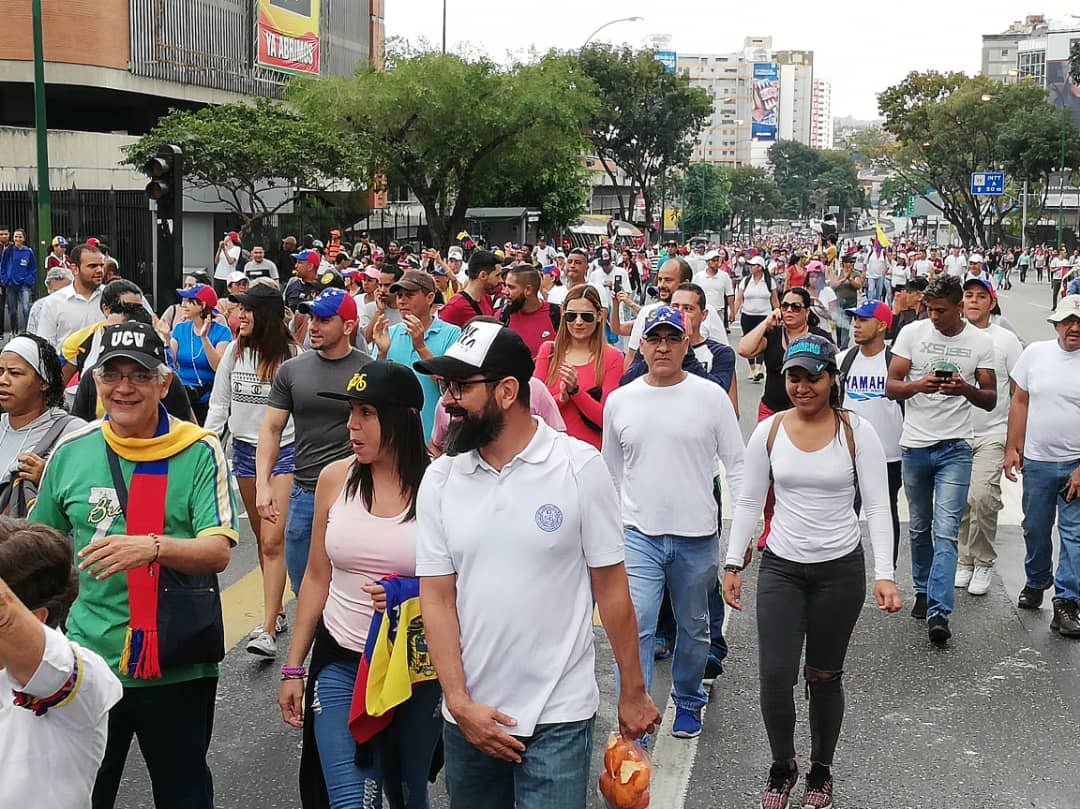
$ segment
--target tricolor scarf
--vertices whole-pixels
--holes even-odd
[[[164,529],[168,466],[168,460],[211,433],[194,424],[171,418],[163,405],[159,405],[158,425],[153,438],[123,438],[114,432],[106,416],[102,425],[102,435],[107,445],[120,457],[136,463],[128,485],[128,501],[124,516],[127,535],[138,536],[162,533]],[[127,571],[129,622],[124,646],[119,663],[119,671],[134,679],[151,679],[162,677],[158,653],[158,599],[159,563],[140,566]]]

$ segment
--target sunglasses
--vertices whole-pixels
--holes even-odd
[[[781,310],[788,311],[797,312],[805,310],[807,308],[803,303],[789,302],[784,302],[780,304]]]
[[[580,318],[584,323],[591,323],[595,322],[597,315],[593,312],[586,312],[568,311],[563,314],[564,320],[568,323],[572,323],[576,321]]]

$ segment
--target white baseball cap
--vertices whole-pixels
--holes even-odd
[[[974,253],[969,256],[968,261],[970,263],[983,263],[983,256],[978,253]]]

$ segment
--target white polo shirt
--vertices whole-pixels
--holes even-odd
[[[0,670],[0,770],[0,804],[12,807],[42,806],[52,809],[83,809],[90,805],[91,792],[106,747],[108,712],[121,699],[123,691],[119,680],[100,656],[71,642],[59,631],[45,626],[45,647],[42,662],[27,684],[16,683],[5,670]],[[81,672],[67,698],[38,716],[30,709],[13,705],[12,690],[21,691],[38,698],[49,698],[64,689],[76,667],[77,660]]]
[[[593,446],[557,432],[535,417],[537,432],[523,451],[497,472],[475,452],[437,458],[425,474],[418,493],[416,576],[457,575],[456,606],[460,628],[461,658],[470,699],[494,707],[519,723],[507,731],[522,737],[533,735],[536,725],[582,721],[594,716],[600,701],[595,677],[592,618],[593,604],[589,569],[624,562],[622,522],[615,490],[604,462]],[[444,705],[444,718],[454,721]]]
[[[39,319],[38,335],[49,342],[59,353],[66,338],[77,331],[102,320],[104,316],[101,310],[102,285],[86,297],[76,292],[75,285],[71,284],[47,296]]]

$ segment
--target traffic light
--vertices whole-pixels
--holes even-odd
[[[152,279],[154,308],[160,311],[166,301],[172,299],[175,289],[181,285],[183,269],[183,243],[182,234],[183,212],[183,153],[180,147],[170,144],[159,146],[154,156],[143,165],[143,172],[150,179],[145,189],[156,224],[154,236],[155,242],[153,275]]]

